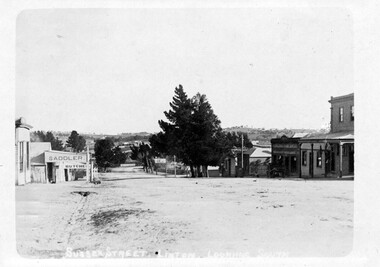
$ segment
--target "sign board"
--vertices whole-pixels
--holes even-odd
[[[60,152],[62,153],[56,152],[52,152],[49,151],[45,152],[45,162],[69,162],[78,163],[82,162],[82,163],[86,162],[87,157],[86,154],[82,153],[66,153]]]
[[[75,169],[86,169],[86,164],[82,164],[78,163],[80,164],[76,164],[72,163],[74,164],[64,164],[64,168]]]
[[[164,158],[158,158],[154,159],[155,163],[166,163],[166,159]]]

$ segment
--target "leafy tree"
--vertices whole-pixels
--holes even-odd
[[[114,165],[121,166],[119,165],[125,163],[126,159],[127,159],[127,155],[123,153],[120,147],[119,146],[112,148],[113,156],[111,161]]]
[[[130,147],[132,151],[131,159],[139,161],[143,166],[144,170],[147,172],[153,172],[154,163],[153,158],[153,153],[151,147],[147,144],[142,143],[138,146],[132,145],[134,146],[130,146]]]
[[[125,162],[127,158],[126,154],[124,154],[119,146],[115,146],[112,138],[106,138],[104,139],[100,139],[96,141],[95,146],[95,156],[97,165],[104,170],[109,167],[115,166],[119,166]]]
[[[95,156],[97,165],[101,168],[105,169],[111,166],[114,155],[113,151],[112,150],[114,146],[112,139],[108,138],[104,138],[106,139],[101,139],[96,141],[94,149],[95,149]]]
[[[57,150],[62,151],[64,148],[62,141],[56,137],[54,137],[53,133],[49,131],[46,134],[45,138],[45,142],[51,142],[52,150]]]
[[[79,152],[83,151],[86,145],[86,141],[83,136],[80,135],[76,132],[78,131],[73,130],[71,133],[71,134],[66,142],[67,147],[71,147],[72,148],[74,152]]]
[[[239,133],[234,132],[232,133],[228,132],[226,136],[229,140],[233,147],[237,148],[241,148],[241,144],[242,134],[243,136],[243,146],[246,148],[252,148],[253,146],[247,134],[248,133],[237,132]]]

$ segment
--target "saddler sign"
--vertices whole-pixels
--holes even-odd
[[[77,153],[57,151],[45,151],[44,154],[47,171],[47,180],[51,182],[51,183],[55,183],[67,181],[74,181],[76,174],[75,170],[82,169],[86,169],[86,177],[90,177],[89,162],[87,162],[87,157],[86,153]]]
[[[87,154],[75,153],[53,152],[45,152],[45,162],[58,162],[77,163],[85,163],[87,158],[86,155]]]

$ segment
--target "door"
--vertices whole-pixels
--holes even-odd
[[[289,166],[290,164],[289,160],[289,156],[286,156],[285,159],[285,169],[284,167],[285,175],[286,175],[288,176],[290,172]]]
[[[313,177],[313,163],[314,165],[313,158],[313,153],[311,152],[309,152],[309,176],[312,177]]]
[[[291,156],[291,173],[296,173],[297,171],[297,157],[295,156]]]
[[[354,151],[353,146],[349,146],[349,172],[352,173],[354,172]]]
[[[48,181],[51,182],[53,181],[53,163],[47,163],[47,169],[48,177]]]
[[[65,182],[66,181],[68,181],[68,169],[64,169]]]

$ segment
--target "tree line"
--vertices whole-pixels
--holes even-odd
[[[32,138],[32,142],[50,142],[52,150],[55,150],[62,151],[66,148],[70,148],[73,152],[81,152],[85,149],[86,145],[86,141],[84,137],[80,135],[79,135],[77,131],[73,130],[67,140],[65,146],[63,143],[58,137],[55,137],[51,131],[44,132],[39,130],[40,131],[33,132]]]

